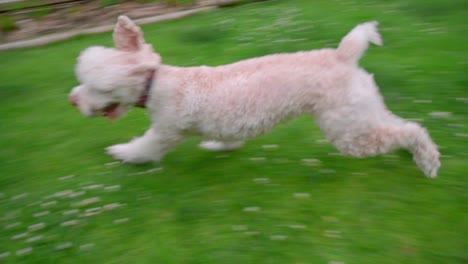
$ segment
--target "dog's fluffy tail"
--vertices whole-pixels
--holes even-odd
[[[377,21],[373,21],[358,25],[342,39],[337,50],[339,58],[345,61],[352,63],[357,63],[367,49],[370,42],[377,45],[381,46],[383,43],[382,39],[377,29],[378,23]]]

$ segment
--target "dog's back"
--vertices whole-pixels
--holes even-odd
[[[356,64],[367,48],[369,41],[378,44],[382,42],[376,28],[377,22],[369,22],[357,26],[344,38],[337,49],[326,49],[294,53],[278,54],[245,60],[231,64],[215,67],[206,67],[200,68],[199,80],[208,80],[204,83],[190,85],[187,89],[198,87],[203,90],[196,96],[191,96],[185,100],[197,100],[187,104],[197,106],[191,109],[193,116],[198,120],[196,131],[209,137],[246,138],[256,136],[267,132],[274,126],[287,118],[306,113],[313,114],[317,111],[323,112],[329,109],[333,109],[348,101],[353,77],[358,71]]]

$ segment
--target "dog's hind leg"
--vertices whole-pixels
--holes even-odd
[[[199,144],[199,147],[207,150],[214,151],[231,151],[236,150],[240,148],[244,145],[244,141],[204,141]]]
[[[401,148],[409,150],[413,155],[413,159],[418,166],[424,173],[428,177],[432,178],[437,176],[437,172],[440,165],[439,157],[440,155],[435,144],[433,143],[426,130],[416,123],[399,120],[396,122],[392,122],[388,124],[382,124],[368,128],[360,133],[355,134],[351,133],[337,139],[331,141],[343,154],[359,157],[373,156],[389,152],[394,149]]]

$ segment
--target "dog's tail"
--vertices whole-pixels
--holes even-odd
[[[370,42],[376,45],[382,46],[383,42],[382,39],[377,29],[378,23],[377,21],[373,21],[358,25],[342,39],[337,50],[339,58],[345,61],[352,63],[357,63],[367,49]]]

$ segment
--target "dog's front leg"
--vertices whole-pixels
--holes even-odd
[[[114,145],[107,148],[105,152],[117,159],[127,163],[137,163],[158,162],[172,146],[182,141],[183,137],[179,135],[176,131],[169,130],[156,127],[152,127],[142,136],[134,139],[128,143]]]

